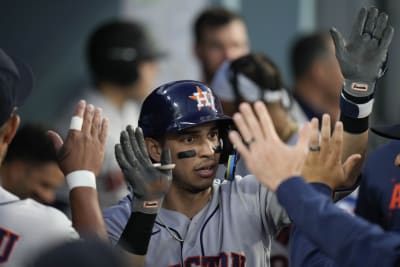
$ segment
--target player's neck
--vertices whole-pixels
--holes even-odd
[[[172,184],[167,194],[164,199],[163,208],[179,212],[183,214],[189,218],[193,218],[197,213],[201,211],[206,204],[210,201],[212,194],[212,186],[208,189],[198,193],[191,193],[187,191],[178,188]]]

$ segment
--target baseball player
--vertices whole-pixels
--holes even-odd
[[[147,253],[144,266],[236,266],[269,266],[269,255],[271,239],[289,221],[285,212],[278,204],[274,195],[258,183],[254,176],[236,177],[234,181],[219,183],[214,181],[219,161],[225,161],[232,148],[227,140],[227,132],[233,121],[223,113],[219,100],[209,88],[200,82],[192,81],[178,81],[163,85],[153,91],[144,101],[139,120],[139,126],[143,131],[143,136],[140,128],[135,131],[129,127],[121,135],[121,144],[116,147],[116,155],[122,169],[133,190],[133,194],[123,199],[119,205],[107,209],[104,214],[109,236],[112,242],[135,254],[142,255]],[[161,161],[161,166],[169,166],[171,161],[176,164],[173,170],[173,178],[170,183],[172,174],[158,173],[151,163]],[[148,233],[150,239],[147,250],[145,243],[137,245],[138,239],[145,239],[144,233]],[[170,149],[170,159],[166,152],[162,153],[164,145]],[[151,226],[150,229],[143,229],[145,223]]]
[[[226,134],[232,127],[232,120],[223,114],[219,100],[210,88],[199,82],[193,81],[179,81],[165,84],[154,90],[144,101],[139,119],[139,128],[135,130],[128,126],[121,134],[120,144],[116,145],[116,157],[132,190],[132,194],[124,198],[119,204],[104,211],[104,218],[110,240],[132,254],[146,266],[199,266],[203,265],[242,266],[269,266],[269,259],[271,239],[285,225],[289,223],[286,213],[277,202],[275,195],[261,185],[252,174],[245,177],[236,176],[233,181],[218,182],[214,178],[219,162],[226,162],[228,155],[234,153]],[[255,139],[247,138],[245,143],[251,146]]]
[[[90,105],[86,106],[85,102],[81,101],[77,106],[75,113],[75,123],[71,123],[71,129],[65,142],[54,132],[49,133],[54,142],[58,155],[58,162],[70,186],[70,195],[72,206],[72,217],[73,228],[69,219],[59,211],[53,208],[45,206],[31,199],[20,199],[0,186],[0,265],[7,267],[11,266],[15,267],[26,266],[34,256],[42,250],[55,243],[78,238],[77,230],[82,235],[96,235],[106,239],[104,224],[101,219],[95,186],[95,175],[100,169],[104,152],[104,146],[107,129],[107,121],[102,119],[100,110]],[[28,96],[32,88],[32,75],[29,69],[23,64],[9,57],[4,51],[0,49],[0,159],[4,158],[8,145],[14,136],[19,125],[20,119],[16,112],[16,108],[20,106]]]

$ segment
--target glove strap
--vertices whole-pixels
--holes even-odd
[[[374,91],[376,82],[375,81],[369,82],[359,82],[351,80],[345,79],[344,82],[342,90],[342,94],[344,94],[346,98],[347,99],[355,103],[359,104],[363,104],[368,102],[372,99],[374,98]]]
[[[162,205],[163,199],[164,198],[157,198],[149,200],[145,200],[134,197],[132,201],[133,201],[132,206],[132,211],[135,212],[140,212],[146,214],[157,214]]]
[[[343,127],[346,132],[354,134],[359,134],[364,132],[368,130],[369,126],[369,117],[372,111],[374,102],[374,93],[375,81],[367,83],[363,82],[357,82],[350,80],[345,79],[340,98],[340,106],[341,112],[340,119],[343,123]]]

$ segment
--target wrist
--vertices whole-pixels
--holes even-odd
[[[66,181],[70,190],[71,190],[77,187],[90,187],[96,189],[96,178],[94,173],[90,171],[86,170],[78,170],[70,173],[66,175]]]
[[[138,212],[146,214],[157,214],[161,207],[162,206],[163,198],[156,198],[149,200],[145,200],[134,197],[133,201],[132,202],[132,212]]]
[[[157,214],[146,214],[139,212],[132,212],[130,217],[118,242],[118,244],[126,250],[134,254],[139,255],[145,255],[147,252],[148,245],[150,241],[152,230]]]
[[[375,88],[376,81],[375,80],[371,81],[361,81],[346,79],[344,79],[342,93],[344,93],[347,99],[357,104],[363,104],[368,102],[375,97],[373,93]]]

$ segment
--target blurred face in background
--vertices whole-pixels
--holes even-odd
[[[234,20],[227,24],[214,28],[210,27],[204,28],[202,32],[202,38],[196,45],[196,55],[199,60],[202,67],[204,78],[206,83],[210,83],[213,76],[221,64],[226,60],[232,60],[249,53],[249,44],[247,30],[244,24],[241,20]]]
[[[159,62],[156,60],[151,60],[147,61],[143,61],[138,64],[137,69],[139,75],[137,80],[132,88],[129,93],[129,98],[141,101],[155,88],[155,84],[157,76],[159,72]]]
[[[41,163],[34,163],[15,160],[3,165],[1,170],[2,180],[2,184],[4,188],[22,199],[28,198],[32,198],[44,204],[52,204],[55,200],[56,190],[64,183],[64,176],[57,163],[52,161]]]

